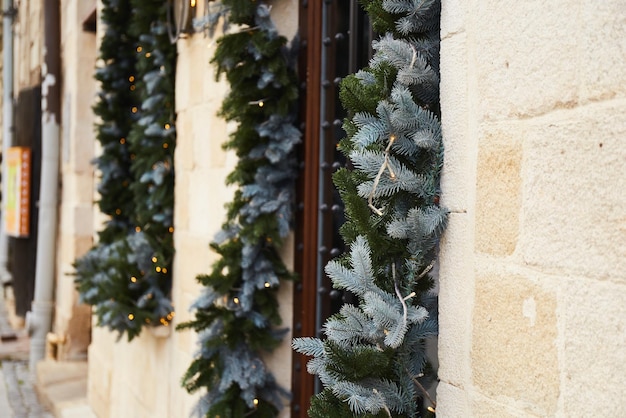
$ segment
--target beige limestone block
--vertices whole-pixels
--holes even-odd
[[[441,89],[440,93],[442,134],[445,151],[441,182],[442,195],[441,204],[451,211],[458,212],[467,211],[470,199],[473,195],[474,183],[474,177],[468,174],[473,172],[473,158],[475,158],[475,143],[469,131],[467,64],[467,36],[463,33],[441,41]]]
[[[472,233],[469,215],[465,214],[451,213],[449,216],[448,225],[440,243],[439,262],[439,332],[438,347],[439,369],[438,373],[441,381],[466,389],[470,381],[471,371],[470,357],[471,343],[471,322],[474,299],[474,282]]]
[[[88,396],[89,404],[98,417],[110,417],[109,411],[110,407],[111,383],[112,355],[112,344],[109,344],[112,340],[110,336],[104,334],[108,333],[101,329],[93,328],[93,339],[88,351]]]
[[[179,232],[189,230],[189,184],[190,172],[177,167],[175,176],[176,176],[174,195],[174,219],[175,233],[174,237],[175,245],[177,245],[180,238],[178,235]]]
[[[87,236],[75,237],[73,241],[74,251],[74,257],[81,257],[92,247],[94,239],[92,234]]]
[[[556,107],[570,107],[578,102],[578,89],[580,82],[580,72],[576,70],[582,65],[578,48],[581,23],[578,19],[580,8],[579,4],[570,0],[555,0],[542,3],[512,0],[487,0],[478,2],[473,10],[472,44],[476,51],[476,61],[470,64],[470,68],[475,68],[478,81],[479,109],[485,119],[500,119],[516,116],[524,117],[544,113]]]
[[[192,138],[193,132],[193,115],[186,107],[184,110],[180,110],[177,116],[176,125],[177,140],[174,158],[177,181],[178,182],[178,176],[181,171],[189,171],[194,169],[194,159],[193,155],[194,151],[194,143],[187,138]],[[178,188],[178,183],[176,185]]]
[[[562,393],[563,417],[626,417],[626,399],[624,388],[626,369],[626,286],[605,282],[583,280],[569,280],[563,284],[562,321],[560,332],[563,336],[564,349],[562,371]]]
[[[73,168],[73,171],[78,174],[91,174],[94,170],[94,166],[92,162],[95,155],[94,143],[96,139],[93,128],[93,119],[88,119],[83,123],[79,123],[72,132],[73,137],[69,145],[71,147],[70,152],[70,162]],[[86,106],[92,106],[84,104]]]
[[[93,226],[92,209],[91,205],[82,204],[67,209],[67,210],[72,218],[71,229],[76,236],[81,237],[91,237],[93,230]]]
[[[229,138],[228,125],[225,120],[216,116],[216,109],[211,106],[198,106],[191,111],[193,119],[192,129],[193,155],[194,166],[205,168],[221,168],[225,167],[226,161],[226,151],[221,147]]]
[[[476,188],[476,250],[482,252],[500,256],[510,255],[514,252],[519,232],[519,217],[521,202],[521,186],[522,142],[520,138],[522,134],[515,125],[499,127],[484,127],[485,131],[479,141]]]
[[[272,20],[276,26],[280,34],[286,37],[288,41],[291,41],[298,31],[298,0],[277,0],[272,3],[271,14]]]
[[[233,191],[232,188],[227,188],[224,184],[224,180],[227,174],[226,170],[214,170],[205,169],[196,171],[190,180],[189,199],[189,224],[190,230],[202,235],[211,239],[221,226],[225,218],[225,213],[224,203],[231,200]]]
[[[581,19],[579,28],[582,36],[579,44],[580,58],[580,65],[571,71],[580,71],[582,80],[582,98],[588,100],[598,100],[616,97],[626,97],[626,65],[624,59],[626,55],[626,3],[622,0],[606,0],[599,2],[581,2]]]
[[[437,406],[436,410],[437,416],[444,418],[471,417],[473,416],[468,398],[468,391],[457,387],[442,381],[437,385]]]
[[[79,205],[85,205],[92,206],[94,202],[93,196],[95,185],[93,174],[93,170],[89,173],[81,174],[77,174],[74,172],[67,172],[63,174],[63,179],[64,183],[62,188],[63,198],[63,203],[69,203]]]
[[[557,334],[556,299],[554,294],[544,290],[538,285],[523,277],[507,273],[486,273],[477,270],[476,291],[473,319],[472,350],[471,349],[473,379],[476,387],[484,395],[500,402],[513,399],[517,408],[540,416],[550,416],[555,413],[559,394],[559,371],[556,339]]]
[[[462,0],[442,0],[441,5],[442,4],[440,26],[440,35],[441,39],[446,39],[455,34],[465,31],[469,15],[468,10],[471,6],[469,2]]]
[[[197,291],[193,293],[187,292],[179,292],[181,295],[175,299],[176,306],[183,307],[177,313],[175,319],[175,323],[178,324],[194,319],[193,312],[190,312],[189,309],[201,293],[202,289],[197,285]],[[184,329],[176,332],[175,345],[175,349],[192,354],[196,352],[198,347],[197,342],[197,334],[191,329]],[[187,363],[187,368],[192,360],[190,359],[189,363]],[[194,280],[197,276],[193,276]]]
[[[216,258],[216,254],[209,248],[210,235],[201,236],[186,232],[181,231],[174,237],[177,241],[176,252],[176,257],[174,261],[175,286],[185,292],[197,292],[199,288],[196,282],[195,277],[200,274],[205,274],[210,271],[210,266]],[[181,305],[187,307],[191,305]]]
[[[229,89],[229,84],[225,81],[223,76],[220,81],[216,81],[216,70],[215,65],[209,63],[215,51],[215,40],[210,40],[208,44],[205,47],[206,51],[205,53],[207,58],[203,61],[207,63],[205,67],[205,79],[203,97],[203,105],[209,105],[216,110],[211,113],[212,117],[220,106]]]
[[[512,406],[500,403],[477,393],[472,393],[472,417],[489,418],[523,418],[540,417],[537,415],[531,414],[527,412],[523,412],[515,409]]]
[[[522,218],[522,226],[518,247],[525,263],[539,267],[547,272],[566,272],[577,275],[610,278],[626,284],[626,149],[623,142],[626,137],[626,101],[621,100],[605,104],[594,104],[575,110],[558,112],[548,118],[539,118],[529,129],[524,149],[524,184]]]
[[[193,60],[193,56],[191,53],[192,39],[193,37],[182,38],[177,41],[177,57],[175,81],[175,105],[176,111],[180,117],[183,111],[187,109],[190,105],[190,87],[189,76]],[[194,36],[202,36],[198,34]],[[179,131],[176,132],[180,135]]]

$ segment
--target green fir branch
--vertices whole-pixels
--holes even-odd
[[[225,149],[234,151],[238,158],[237,164],[226,180],[226,184],[238,186],[233,199],[227,206],[227,218],[211,247],[219,256],[209,273],[196,277],[205,289],[194,305],[194,319],[180,325],[178,329],[193,329],[199,334],[199,350],[181,382],[188,391],[205,390],[195,409],[197,415],[211,417],[276,417],[289,393],[280,387],[262,361],[264,353],[270,352],[282,342],[286,330],[281,328],[277,294],[281,281],[295,277],[284,264],[279,252],[291,224],[296,170],[295,147],[300,140],[300,133],[293,125],[298,93],[296,74],[289,57],[286,39],[278,35],[269,17],[269,6],[261,1],[224,0],[220,11],[230,23],[239,25],[238,31],[220,36],[212,62],[216,67],[217,78],[224,77],[231,87],[218,114],[226,120],[237,124],[237,128],[223,145]]]
[[[99,241],[82,257],[76,260],[76,285],[82,301],[93,305],[100,326],[105,326],[132,341],[145,326],[168,325],[175,315],[169,298],[173,255],[173,208],[175,129],[174,98],[175,46],[170,44],[165,25],[167,4],[156,8],[150,0],[104,0],[101,18],[107,27],[101,44],[100,55],[102,66],[96,70],[96,79],[100,81],[99,99],[93,110],[101,121],[96,127],[98,139],[104,152],[94,160],[102,178],[98,186],[100,211],[111,218],[99,233]]]
[[[418,401],[424,395],[422,384],[417,379],[427,371],[424,339],[436,334],[436,303],[429,291],[434,280],[427,275],[435,261],[437,244],[447,222],[447,210],[438,206],[439,179],[443,155],[438,109],[438,54],[439,0],[362,0],[375,30],[385,34],[372,44],[375,52],[369,67],[345,78],[341,85],[340,98],[349,115],[343,124],[347,137],[340,142],[340,149],[353,164],[334,173],[333,179],[344,203],[346,220],[340,231],[350,251],[327,264],[326,271],[335,288],[350,290],[358,299],[357,305],[345,305],[323,325],[326,339],[308,338],[294,339],[293,346],[296,351],[312,357],[307,366],[309,372],[318,375],[324,387],[323,391],[312,399],[309,416],[316,418],[365,417],[420,417]]]

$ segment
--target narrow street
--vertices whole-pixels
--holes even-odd
[[[0,418],[49,418],[53,417],[40,402],[35,391],[34,378],[28,368],[29,340],[24,330],[14,331],[9,322],[4,297],[0,297]]]

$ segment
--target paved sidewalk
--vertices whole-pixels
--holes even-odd
[[[14,330],[9,323],[4,297],[4,292],[0,288],[0,418],[53,418],[53,415],[44,408],[37,397],[34,386],[34,374],[30,373],[28,365],[29,347],[29,338],[24,330]]]

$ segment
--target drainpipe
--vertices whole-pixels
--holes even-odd
[[[38,234],[34,298],[29,322],[30,340],[30,370],[34,373],[37,363],[45,357],[46,337],[51,328],[54,303],[54,283],[56,267],[56,246],[58,217],[57,213],[59,185],[60,103],[60,9],[59,0],[44,0],[43,61],[41,69],[42,83],[41,105],[42,109],[42,157],[38,225]]]
[[[8,148],[13,145],[14,126],[13,87],[13,21],[15,14],[15,10],[13,6],[13,0],[3,0],[2,8],[3,22],[3,102],[2,153],[6,157]],[[4,230],[5,206],[6,202],[8,170],[6,160],[3,159],[2,166],[2,206],[0,209],[0,286],[12,281],[12,274],[8,269],[9,239]]]

